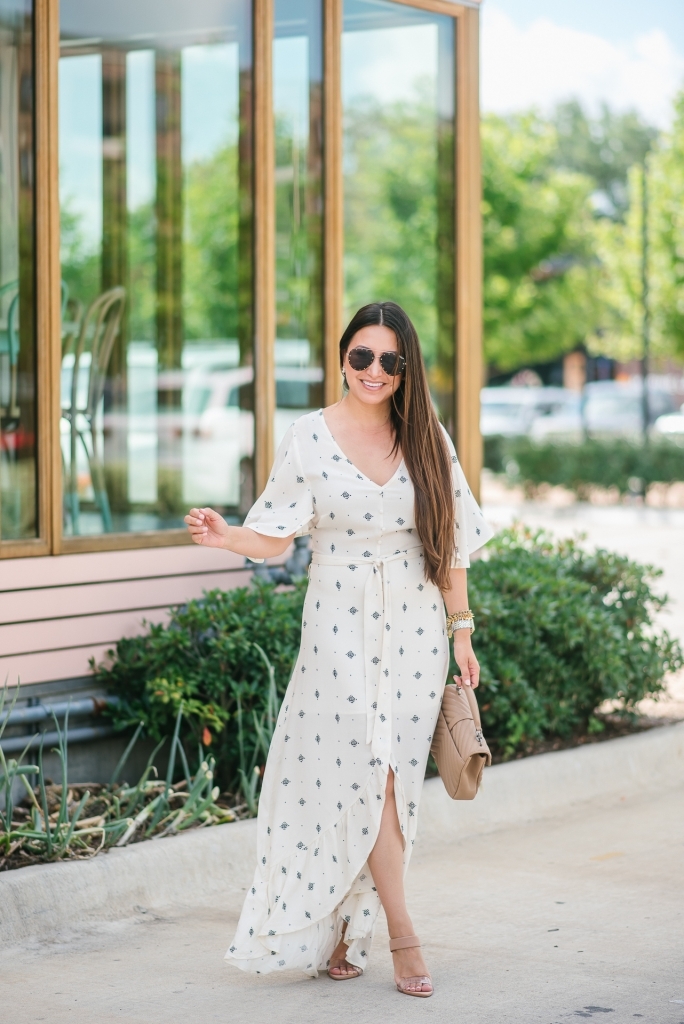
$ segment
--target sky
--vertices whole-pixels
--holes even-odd
[[[613,109],[637,109],[647,121],[666,129],[671,122],[672,98],[684,85],[684,0],[506,0],[484,0],[482,11],[482,108],[503,114],[535,105],[545,111],[559,101],[575,96],[593,111],[606,101]]]

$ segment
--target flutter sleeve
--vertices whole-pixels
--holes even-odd
[[[279,447],[266,487],[249,512],[243,525],[262,535],[272,537],[298,535],[309,533],[309,525],[315,514],[310,485],[301,465],[294,423],[288,430]],[[254,563],[264,560],[253,558]]]
[[[455,545],[451,568],[468,568],[470,564],[470,554],[486,544],[494,535],[494,531],[485,520],[482,512],[469,487],[455,450],[452,440],[445,429],[444,433],[452,463],[452,476],[454,492],[455,518],[454,532]]]

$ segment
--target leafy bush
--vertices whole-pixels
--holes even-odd
[[[237,786],[240,770],[248,771],[260,746],[259,729],[271,714],[269,671],[256,645],[264,649],[273,668],[278,697],[284,693],[299,646],[305,584],[299,584],[292,590],[280,593],[273,586],[255,579],[250,587],[206,592],[205,597],[172,610],[168,625],[150,625],[145,635],[120,640],[105,662],[94,668],[97,680],[121,699],[121,704],[111,710],[116,726],[131,726],[142,720],[146,733],[157,741],[171,734],[179,705],[183,701],[183,739],[202,743],[216,756],[218,780],[222,786]]]
[[[477,619],[476,650],[482,666],[481,706],[486,737],[504,758],[526,751],[536,741],[581,733],[589,727],[594,710],[606,699],[620,699],[628,710],[645,695],[659,692],[665,672],[682,666],[682,652],[675,641],[653,629],[653,615],[666,601],[653,595],[651,584],[660,573],[608,552],[586,553],[571,541],[556,543],[547,536],[519,528],[504,532],[485,549],[485,557],[470,568],[471,604]],[[216,758],[220,783],[239,788],[250,807],[256,807],[256,767],[262,764],[274,713],[275,695],[261,647],[272,664],[278,698],[282,697],[298,650],[305,583],[283,592],[256,579],[250,587],[211,593],[172,612],[168,626],[152,625],[144,636],[121,640],[107,663],[97,669],[97,678],[123,700],[112,713],[120,727],[143,721],[148,734],[158,739],[170,734],[182,699],[186,734],[209,747]]]
[[[470,603],[477,622],[476,649],[483,676],[479,696],[485,733],[504,758],[526,750],[532,742],[557,737],[568,738],[591,729],[593,712],[606,699],[618,699],[628,711],[643,697],[661,692],[664,674],[684,665],[681,648],[667,633],[654,630],[653,616],[668,600],[654,594],[651,585],[661,572],[608,551],[585,552],[573,541],[553,541],[548,534],[519,527],[502,533],[485,548],[485,556],[473,565],[469,574]]]
[[[607,439],[589,439],[579,444],[567,442],[550,442],[536,443],[525,437],[510,438],[492,437],[485,440],[485,465],[495,472],[506,472],[511,480],[524,485],[528,493],[533,493],[540,484],[561,485],[576,493],[580,498],[586,498],[592,486],[615,487],[620,494],[626,494],[637,486],[646,489],[653,483],[670,483],[684,480],[684,448],[667,439],[652,440],[647,446],[623,438]]]

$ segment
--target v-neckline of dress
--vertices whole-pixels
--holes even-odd
[[[385,484],[380,485],[366,474],[362,474],[359,468],[350,460],[336,440],[325,418],[324,411],[322,408],[320,414],[325,428],[333,444],[337,449],[340,454],[359,475],[381,491],[388,487],[394,480],[404,465],[403,454],[395,471]]]

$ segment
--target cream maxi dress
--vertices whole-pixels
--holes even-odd
[[[449,654],[442,594],[424,575],[422,547],[414,526],[414,492],[404,462],[382,488],[359,472],[337,445],[320,410],[297,419],[282,441],[268,484],[244,523],[266,537],[310,533],[313,553],[303,614],[301,646],[271,743],[259,807],[257,867],[227,959],[244,970],[258,972],[297,968],[313,976],[326,967],[346,920],[347,961],[365,969],[379,903],[367,862],[379,830],[388,769],[393,769],[398,817],[405,842],[405,871],[412,851],[426,762],[448,668]],[[493,535],[469,489],[450,440],[456,508],[454,567],[468,567],[470,554]]]

